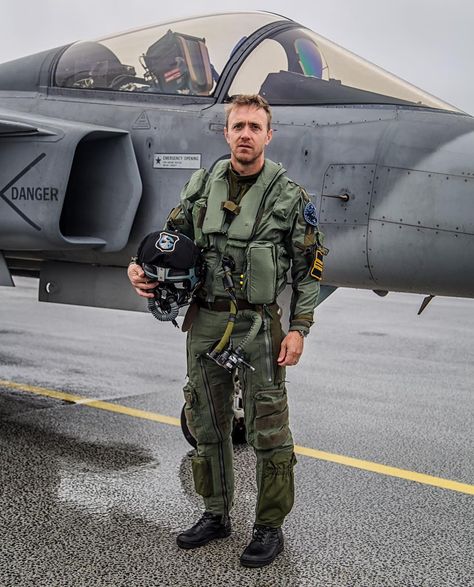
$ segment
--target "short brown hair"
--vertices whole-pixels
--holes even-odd
[[[230,114],[236,107],[243,106],[252,106],[258,109],[263,109],[266,113],[268,130],[270,130],[271,126],[272,115],[269,104],[266,99],[257,94],[253,95],[240,94],[232,96],[229,103],[225,106],[226,119],[225,124],[227,129]]]

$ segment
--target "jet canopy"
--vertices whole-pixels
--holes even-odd
[[[272,105],[398,103],[450,110],[457,109],[353,54],[319,35],[281,16],[262,12],[246,13],[224,13],[166,23],[92,41],[72,44],[61,56],[56,67],[53,84],[60,87],[178,95],[211,96],[224,100],[231,95],[241,93],[261,93]]]

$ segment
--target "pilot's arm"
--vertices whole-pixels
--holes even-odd
[[[313,315],[320,289],[320,279],[314,276],[312,268],[318,245],[322,238],[317,227],[310,224],[304,219],[304,209],[310,200],[304,191],[298,187],[300,194],[298,205],[294,208],[292,230],[287,240],[287,249],[292,261],[291,267],[292,285],[292,295],[291,299],[289,332],[282,342],[277,363],[281,366],[289,366],[297,364],[303,351],[304,343],[304,337],[308,334],[313,322]]]

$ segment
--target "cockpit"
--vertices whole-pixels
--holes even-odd
[[[260,93],[273,105],[313,105],[385,103],[413,105],[450,110],[457,109],[353,54],[312,31],[278,15],[261,12],[247,13],[223,13],[167,23],[87,42],[78,42],[67,48],[58,61],[53,82],[56,87],[140,93],[216,97],[222,100],[239,93]]]
[[[136,30],[90,42],[79,42],[68,48],[59,60],[55,76],[55,85],[65,87],[188,95],[212,95],[229,59],[242,43],[257,31],[273,22],[281,21],[281,17],[264,13],[226,13],[194,18]]]
[[[108,89],[122,91],[147,91],[171,94],[185,94],[208,95],[213,86],[213,77],[207,47],[204,39],[169,30],[142,53],[138,55],[137,66],[122,62],[117,54],[104,43],[82,43],[75,45],[66,53],[56,74],[56,81],[59,86],[94,89]],[[130,56],[128,61],[133,63],[135,56]]]

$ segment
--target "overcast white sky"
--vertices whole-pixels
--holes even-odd
[[[140,26],[157,23],[178,17],[228,10],[265,10],[278,13],[293,19],[372,62],[465,111],[474,114],[474,79],[472,62],[474,55],[474,0],[325,0],[293,0],[241,0],[237,4],[214,0],[167,2],[156,0],[24,0],[0,0],[0,62],[5,61],[77,40],[91,38]]]

